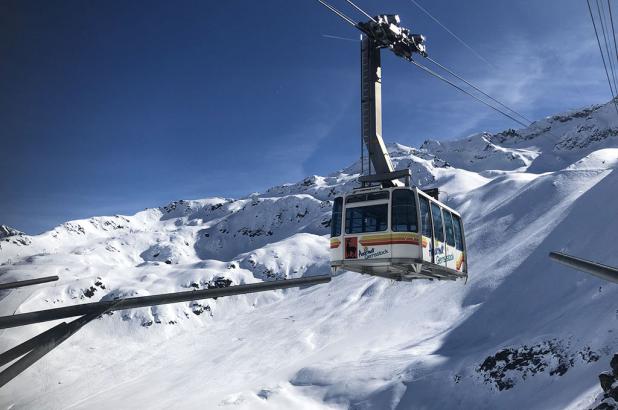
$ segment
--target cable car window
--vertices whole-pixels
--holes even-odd
[[[443,210],[444,222],[445,225],[446,239],[447,244],[451,246],[455,246],[455,241],[453,225],[453,221],[451,213],[449,211]]]
[[[355,203],[367,201],[380,200],[389,200],[389,191],[382,191],[378,192],[374,192],[354,195],[347,196],[346,203]]]
[[[413,191],[405,189],[393,190],[392,202],[391,227],[392,231],[405,232],[417,232],[417,213],[415,196]]]
[[[382,204],[380,205],[376,205],[351,208],[347,208],[346,211],[345,232],[348,234],[384,231],[387,229],[388,219],[388,204]]]
[[[432,216],[434,228],[435,239],[441,242],[444,242],[443,222],[441,208],[433,202],[431,205]]]
[[[463,232],[461,224],[461,220],[457,215],[453,215],[453,222],[455,241],[455,246],[457,250],[463,251],[464,249],[463,236],[462,232]]]
[[[358,195],[352,195],[347,197],[346,199],[346,203],[349,203],[362,202],[366,200],[366,196],[365,194],[362,194]]]
[[[429,209],[429,203],[428,199],[420,195],[419,196],[419,205],[422,231],[422,235],[431,238],[432,236],[432,227]]]
[[[341,235],[342,219],[343,197],[335,198],[332,212],[331,227],[331,237],[336,237]]]
[[[367,195],[367,199],[368,201],[375,200],[384,200],[382,199],[388,200],[389,198],[389,191],[384,191],[380,192],[376,192],[368,193]]]

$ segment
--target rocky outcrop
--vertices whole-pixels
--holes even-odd
[[[4,241],[5,242],[9,242],[21,246],[25,246],[30,245],[31,241],[28,236],[24,233],[20,231],[5,225],[0,225],[0,242]]]
[[[611,371],[602,372],[599,376],[599,381],[603,392],[596,400],[593,410],[618,410],[618,353],[613,356],[610,362]]]
[[[8,238],[13,236],[24,235],[24,233],[20,231],[5,225],[0,225],[0,239]]]

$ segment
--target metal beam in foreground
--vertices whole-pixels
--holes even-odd
[[[45,277],[27,280],[19,281],[4,283],[0,283],[0,290],[11,289],[27,286],[56,281],[60,278],[57,276],[49,276]]]
[[[64,322],[8,351],[5,355],[5,359],[13,359],[17,357],[23,356],[0,373],[0,387],[5,385],[39,360],[48,353],[82,328],[82,327],[105,312],[102,310],[97,313],[82,316],[68,323]]]
[[[618,283],[618,269],[613,267],[590,261],[576,257],[560,252],[550,252],[548,257],[560,263],[575,269],[591,274],[600,278],[611,282]]]
[[[0,317],[0,329],[14,327],[84,315],[98,314],[102,311],[108,312],[120,310],[205,299],[229,296],[288,288],[315,285],[330,282],[331,275],[321,275],[292,279],[256,283],[219,288],[196,290],[138,297],[96,302],[12,315]]]

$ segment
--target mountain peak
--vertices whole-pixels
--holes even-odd
[[[0,225],[0,239],[2,239],[14,236],[20,235],[24,235],[24,233],[18,230],[6,225]]]

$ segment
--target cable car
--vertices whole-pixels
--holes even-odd
[[[410,30],[401,27],[399,17],[391,15],[380,15],[365,23],[353,24],[363,32],[361,39],[361,146],[367,149],[368,174],[364,175],[364,148],[361,148],[361,171],[359,179],[361,187],[343,196],[335,198],[332,213],[330,248],[331,271],[347,270],[399,280],[427,279],[452,280],[468,277],[464,232],[461,215],[439,201],[437,189],[424,191],[410,184],[411,173],[409,169],[395,170],[382,136],[382,84],[381,49],[388,49],[409,61],[414,54],[427,55],[423,36],[411,34]]]
[[[467,266],[464,230],[461,215],[417,187],[404,186],[384,189],[380,187],[361,188],[334,200],[331,226],[330,255],[332,271],[347,270],[403,281],[418,279],[454,280],[460,278],[467,278]]]

